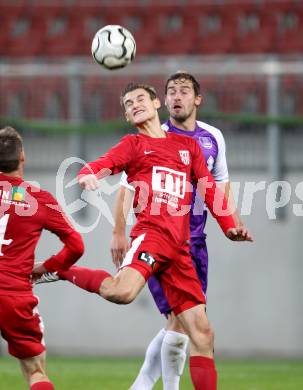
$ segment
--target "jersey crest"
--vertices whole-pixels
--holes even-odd
[[[198,138],[200,139],[199,140],[202,146],[203,147],[207,149],[211,149],[213,145],[213,143],[211,137],[206,136],[202,136]]]
[[[179,150],[179,153],[181,160],[185,165],[189,165],[190,161],[189,155],[189,151],[187,150]]]

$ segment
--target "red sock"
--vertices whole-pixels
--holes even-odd
[[[95,293],[99,294],[99,290],[100,286],[104,279],[111,276],[108,272],[101,270],[95,270],[83,267],[76,266],[72,266],[68,271],[59,271],[58,274],[61,279],[69,281],[79,287],[89,292]]]
[[[190,368],[191,378],[194,385],[195,390],[217,390],[217,374],[215,366],[214,359],[206,357],[200,356],[190,356]]]
[[[51,382],[47,382],[43,381],[45,382],[37,382],[31,385],[30,389],[33,390],[56,390]]]

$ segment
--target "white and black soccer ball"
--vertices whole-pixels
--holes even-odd
[[[93,57],[96,62],[107,69],[113,70],[125,67],[134,59],[136,52],[136,44],[133,35],[125,28],[119,25],[108,25],[98,30],[93,39],[91,48]]]

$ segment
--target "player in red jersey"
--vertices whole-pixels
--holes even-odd
[[[252,239],[245,227],[236,228],[234,221],[227,208],[227,201],[216,185],[206,166],[205,160],[197,143],[192,138],[162,131],[157,111],[161,104],[153,88],[142,84],[129,84],[123,93],[121,98],[127,120],[137,127],[139,134],[126,136],[102,157],[90,163],[79,172],[79,184],[87,190],[97,190],[99,178],[125,170],[131,183],[135,183],[136,189],[134,203],[138,222],[131,231],[132,244],[117,275],[113,277],[105,270],[95,270],[74,266],[68,271],[58,272],[59,277],[68,281],[87,291],[97,293],[107,300],[120,304],[127,304],[134,300],[152,274],[156,274],[162,285],[171,308],[190,337],[190,368],[192,381],[196,390],[216,390],[216,371],[213,356],[213,335],[205,311],[205,297],[202,292],[189,252],[189,213],[191,205],[192,182],[197,182],[198,191],[228,238],[239,241],[251,241]]]
[[[38,299],[32,292],[32,276],[37,277],[43,273],[49,271],[67,270],[83,253],[84,249],[81,236],[74,230],[65,217],[57,202],[50,193],[33,186],[23,180],[23,171],[25,159],[21,137],[16,130],[10,127],[0,129],[0,331],[3,337],[7,341],[10,354],[19,359],[22,371],[31,390],[51,390],[55,388],[49,380],[45,370],[45,347],[43,339],[43,324],[37,309]],[[57,235],[64,244],[63,249],[42,263],[34,267],[34,253],[43,228]]]

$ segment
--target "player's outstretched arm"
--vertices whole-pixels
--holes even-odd
[[[113,233],[111,243],[111,253],[113,262],[118,269],[124,257],[129,248],[129,244],[128,240],[126,236],[126,220],[131,206],[133,195],[132,191],[121,185],[117,193],[115,209],[114,218],[115,224],[113,229]]]

